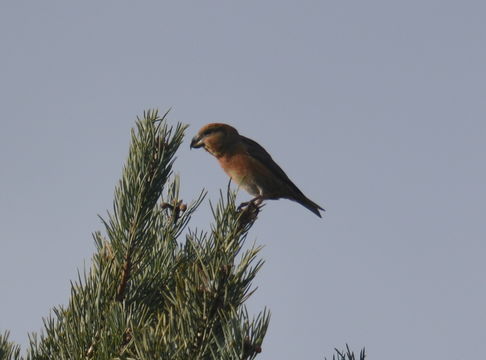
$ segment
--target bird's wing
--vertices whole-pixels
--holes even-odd
[[[289,178],[286,174],[272,158],[271,156],[263,147],[253,140],[240,135],[241,141],[245,146],[247,151],[250,156],[258,161],[267,168],[278,178],[289,186],[295,191],[303,196],[303,194],[297,187]]]

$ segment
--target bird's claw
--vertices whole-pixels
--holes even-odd
[[[243,202],[238,206],[237,210],[239,211],[244,208],[247,207],[254,207],[259,208],[263,201],[263,198],[260,196],[258,196],[247,202]]]
[[[257,217],[260,211],[263,206],[260,199],[254,199],[247,202],[241,203],[238,207],[238,211],[237,209],[238,214],[239,230],[245,229],[249,225],[253,224]]]
[[[248,206],[253,202],[249,201],[247,202],[243,202],[238,206],[237,211],[241,211],[244,208]]]

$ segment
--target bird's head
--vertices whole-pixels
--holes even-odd
[[[210,123],[201,128],[197,134],[193,138],[190,145],[190,148],[203,148],[214,156],[218,157],[222,155],[232,147],[238,140],[239,135],[236,129],[229,125],[221,123]]]

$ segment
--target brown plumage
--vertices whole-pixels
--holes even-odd
[[[299,203],[320,217],[322,216],[319,211],[324,209],[306,197],[288,177],[285,173],[275,162],[270,155],[264,148],[254,141],[239,134],[237,130],[229,125],[221,123],[212,123],[201,128],[191,142],[190,148],[203,148],[217,158],[224,171],[240,186],[255,197],[251,202],[259,204],[264,200],[285,198]]]

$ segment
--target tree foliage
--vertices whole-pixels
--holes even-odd
[[[15,360],[20,358],[20,346],[16,345],[9,341],[9,332],[7,331],[2,334],[0,334],[0,360],[9,359]]]
[[[357,359],[361,360],[365,360],[366,355],[364,347],[360,352],[359,354],[359,358],[356,357],[355,353],[351,350],[347,343],[346,345],[346,350],[341,350],[335,349],[335,354],[333,355],[332,360],[355,360]]]
[[[257,257],[261,247],[244,245],[248,232],[261,209],[254,204],[240,210],[235,207],[235,195],[229,188],[211,208],[214,223],[205,231],[188,228],[191,218],[205,197],[204,191],[187,204],[179,196],[180,177],[174,175],[172,169],[176,153],[183,140],[186,125],[169,126],[166,120],[167,113],[160,117],[157,111],[147,111],[137,122],[131,134],[131,145],[121,178],[115,189],[113,208],[102,220],[105,231],[93,233],[96,249],[90,267],[78,273],[78,279],[71,283],[71,295],[68,305],[55,307],[45,320],[43,330],[38,334],[32,334],[25,359],[31,360],[120,359],[222,360],[253,359],[262,351],[262,344],[269,322],[269,313],[265,308],[255,316],[250,316],[244,304],[254,291],[252,282],[264,262]],[[19,346],[10,343],[7,332],[0,336],[0,360],[21,360]],[[337,360],[355,360],[354,355],[347,347],[347,353],[337,351]],[[364,360],[364,349],[359,359]]]
[[[243,244],[254,217],[239,213],[234,205],[234,195],[230,192],[213,207],[214,223],[208,232],[187,229],[189,221],[204,197],[203,192],[187,205],[179,197],[179,178],[171,173],[177,149],[182,144],[185,128],[181,123],[171,128],[166,121],[166,115],[159,117],[157,111],[148,111],[136,124],[136,128],[132,132],[130,149],[120,182],[116,187],[113,208],[102,220],[106,231],[94,233],[96,249],[90,269],[84,271],[72,285],[69,305],[55,307],[51,316],[44,320],[44,331],[39,335],[32,335],[28,358],[34,360],[57,359],[253,359],[261,350],[261,346],[269,321],[269,313],[265,310],[252,319],[243,304],[252,292],[251,283],[263,262],[257,259],[258,247],[243,248]]]

